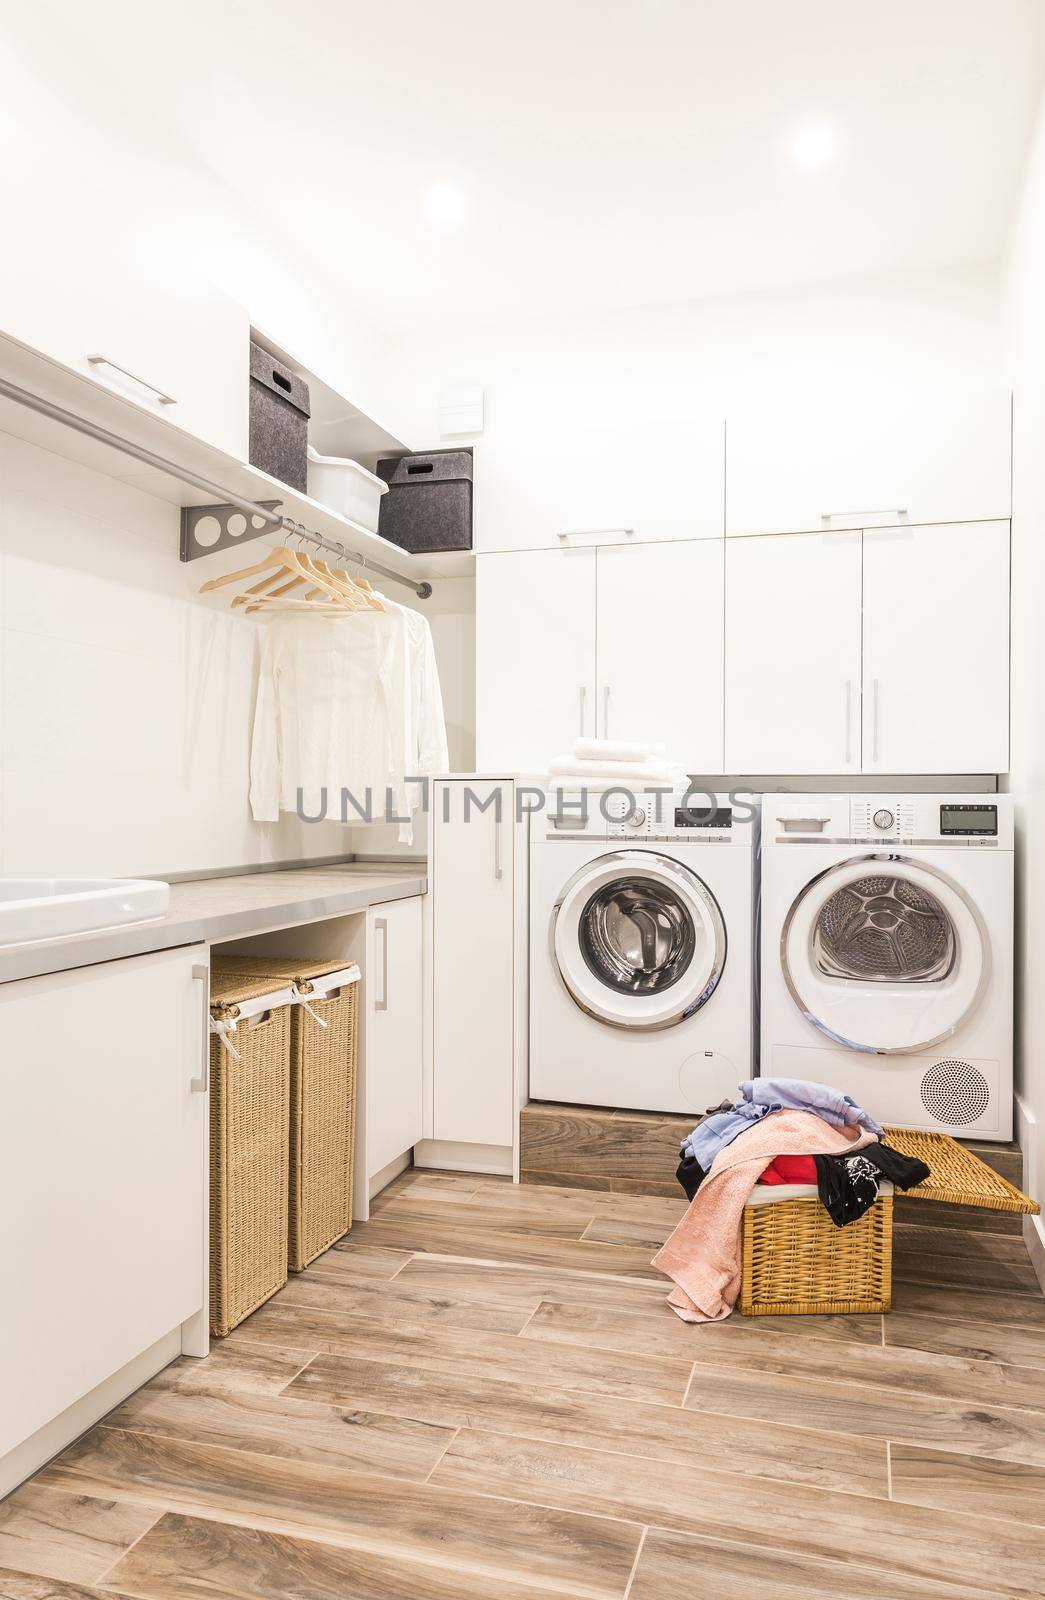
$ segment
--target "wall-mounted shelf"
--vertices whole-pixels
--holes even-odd
[[[0,430],[122,481],[177,507],[196,506],[215,498],[187,480],[203,480],[230,495],[252,503],[280,501],[280,512],[336,545],[345,545],[374,563],[417,583],[439,576],[463,575],[475,569],[471,552],[419,557],[406,551],[242,461],[196,437],[163,416],[7,336],[0,333],[0,378],[37,398],[164,460],[162,469],[135,460],[118,447],[104,443],[0,394]]]

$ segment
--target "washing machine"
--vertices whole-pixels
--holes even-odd
[[[701,1112],[735,1091],[754,1071],[753,956],[759,802],[739,804],[717,796],[658,790],[653,792],[588,794],[585,815],[577,801],[550,800],[547,808],[530,816],[530,1094],[533,1099],[666,1112]]]
[[[845,1090],[882,1122],[963,1136],[1004,1140],[1012,1135],[1013,917],[1013,816],[1011,796],[955,794],[789,795],[765,795],[762,818],[761,1073],[818,1080]]]

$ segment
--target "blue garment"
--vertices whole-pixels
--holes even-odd
[[[739,1085],[744,1105],[763,1106],[768,1110],[786,1108],[813,1112],[835,1128],[857,1125],[881,1138],[884,1134],[884,1128],[849,1096],[829,1086],[815,1082],[782,1078],[758,1078]]]
[[[740,1098],[732,1109],[712,1114],[699,1124],[681,1145],[682,1156],[693,1158],[706,1173],[719,1152],[755,1123],[771,1113],[785,1109],[803,1110],[818,1116],[837,1129],[856,1125],[883,1138],[885,1129],[847,1095],[826,1085],[802,1080],[761,1078],[740,1084]]]

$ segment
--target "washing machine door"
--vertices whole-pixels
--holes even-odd
[[[653,851],[627,850],[610,853],[586,864],[566,884],[555,905],[552,918],[552,950],[565,987],[577,1005],[597,1020],[623,1029],[652,1030],[678,1025],[707,1003],[721,979],[728,945],[724,920],[714,895],[695,872],[676,860]]]
[[[833,865],[807,883],[792,903],[781,933],[780,957],[788,991],[808,1021],[834,1042],[872,1054],[903,1054],[935,1046],[953,1035],[974,1012],[986,990],[990,963],[989,941],[981,919],[965,892],[939,869],[926,862],[891,853],[858,856]]]

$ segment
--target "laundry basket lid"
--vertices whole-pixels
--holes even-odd
[[[1035,1215],[1040,1213],[1040,1205],[1010,1183],[973,1152],[945,1134],[892,1127],[885,1130],[886,1142],[905,1155],[921,1160],[931,1169],[929,1178],[904,1193],[907,1199],[932,1201],[1009,1212]]]

